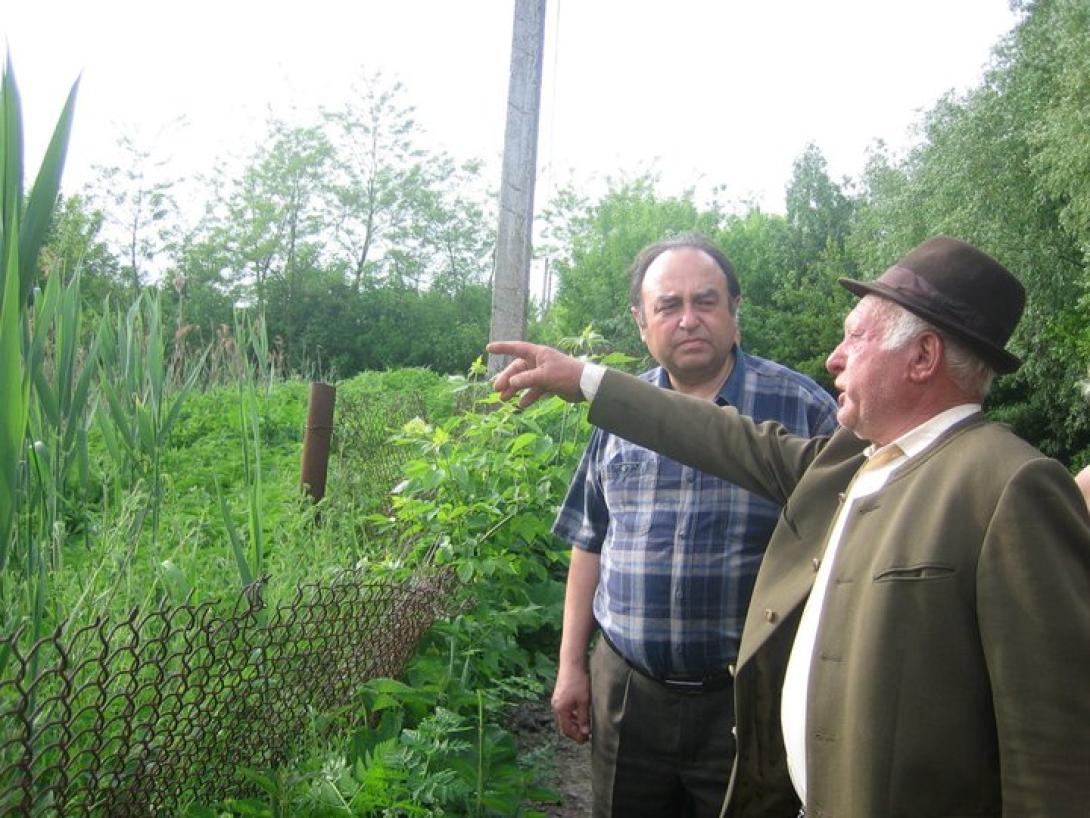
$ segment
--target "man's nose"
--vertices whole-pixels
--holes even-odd
[[[696,326],[698,322],[696,312],[692,305],[685,304],[682,308],[679,323],[680,326],[687,329]]]
[[[825,363],[826,368],[831,374],[836,375],[843,371],[844,367],[844,358],[839,345],[828,356]]]

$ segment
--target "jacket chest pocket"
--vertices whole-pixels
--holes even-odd
[[[956,566],[939,562],[919,562],[912,564],[885,567],[874,574],[874,582],[878,583],[889,582],[908,582],[912,583],[929,582],[953,579],[957,573]]]

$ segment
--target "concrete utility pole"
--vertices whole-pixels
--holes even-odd
[[[515,4],[504,154],[502,171],[491,319],[490,340],[525,340],[532,238],[533,206],[544,39],[546,0],[516,0]],[[489,374],[496,374],[506,361],[493,355],[489,357]]]

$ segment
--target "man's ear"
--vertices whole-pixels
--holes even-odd
[[[944,360],[945,346],[941,335],[929,330],[922,333],[913,340],[913,355],[909,362],[908,376],[911,381],[917,383],[925,382],[935,376],[940,370]]]
[[[646,343],[645,333],[646,323],[644,320],[641,308],[636,306],[630,306],[630,313],[639,331],[641,339]]]

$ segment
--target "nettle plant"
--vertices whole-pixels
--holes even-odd
[[[551,534],[550,527],[587,434],[583,411],[556,399],[540,403],[521,413],[489,396],[480,402],[481,411],[465,413],[435,426],[418,421],[410,421],[392,441],[414,452],[404,466],[405,480],[395,488],[385,523],[408,548],[402,556],[408,568],[427,564],[454,570],[460,581],[462,613],[437,628],[433,636],[455,642],[476,677],[489,686],[500,685],[503,679],[551,672],[551,650],[538,656],[542,632],[554,634],[559,625],[568,548]]]
[[[554,675],[569,546],[551,534],[552,523],[589,434],[585,409],[552,397],[521,411],[490,393],[477,403],[477,411],[464,413],[436,426],[412,420],[393,439],[394,445],[409,446],[413,454],[404,466],[405,480],[395,489],[388,515],[375,515],[375,523],[387,526],[405,546],[399,557],[410,570],[425,564],[450,567],[461,580],[463,613],[431,629],[413,667],[432,661],[440,664],[448,653],[462,657],[470,688],[480,687],[501,701],[540,695]],[[606,355],[600,362],[609,365],[629,365],[633,361],[624,355]]]

